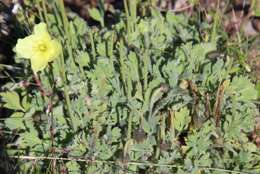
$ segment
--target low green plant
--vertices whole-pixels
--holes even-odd
[[[45,12],[49,31],[53,36],[59,39],[63,46],[63,56],[48,65],[46,69],[34,76],[30,68],[29,61],[22,59],[15,59],[24,69],[21,78],[24,82],[22,86],[14,82],[7,83],[4,87],[5,91],[0,94],[7,108],[13,111],[11,116],[2,123],[6,130],[19,135],[7,146],[9,156],[18,158],[20,171],[24,173],[61,172],[65,170],[69,173],[137,173],[143,171],[147,173],[210,173],[214,174],[233,173],[260,173],[260,162],[259,149],[250,141],[248,136],[254,127],[254,119],[258,113],[254,102],[257,98],[258,93],[247,74],[240,70],[240,65],[227,55],[223,56],[217,54],[212,58],[211,54],[217,52],[219,46],[216,40],[206,42],[202,40],[196,27],[189,25],[189,21],[186,17],[169,12],[164,16],[157,10],[151,8],[151,16],[146,18],[138,18],[132,12],[126,15],[122,14],[121,20],[110,28],[90,28],[83,20],[73,13],[68,21],[60,0],[51,5],[53,14]],[[102,17],[97,18],[103,27],[104,23]],[[92,9],[91,16],[97,14],[96,9]],[[63,70],[59,65],[64,63]]]

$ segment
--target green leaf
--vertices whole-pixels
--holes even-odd
[[[7,127],[12,130],[15,129],[22,129],[24,128],[23,119],[24,113],[20,112],[17,112],[13,113],[10,117],[5,120],[5,123],[6,127]]]
[[[258,17],[260,17],[260,2],[257,0],[253,0],[255,1],[252,1],[251,5],[250,3],[252,11],[253,15],[253,16]]]
[[[256,88],[258,95],[258,100],[260,97],[260,84],[259,82],[256,86]]]
[[[204,60],[207,54],[208,53],[213,51],[217,49],[216,47],[216,43],[208,42],[210,43],[201,43],[193,46],[192,50],[191,51],[191,56],[196,60],[194,61],[199,63]]]
[[[260,17],[260,10],[255,10],[254,13],[256,17]]]
[[[183,16],[181,15],[177,15],[171,11],[168,11],[166,15],[166,18],[167,22],[171,24],[172,25],[178,25],[182,24],[180,25],[184,24],[184,21],[185,23],[187,19]]]
[[[80,51],[78,54],[77,59],[76,57],[76,62],[80,65],[78,66],[84,67],[88,66],[89,62],[90,62],[90,58],[88,53],[83,51]]]
[[[24,109],[21,105],[20,102],[20,98],[18,94],[14,91],[12,91],[8,92],[0,93],[0,96],[2,96],[4,101],[5,102],[7,103],[3,106],[9,109],[16,110],[20,110],[24,111]]]
[[[234,95],[236,96],[238,101],[247,102],[249,102],[253,100],[256,100],[258,96],[258,93],[254,86],[247,77],[243,77],[242,76],[238,77],[235,77],[232,81],[229,89],[227,90],[230,92]]]
[[[102,17],[101,14],[97,8],[91,8],[90,10],[89,8],[89,13],[92,18],[97,21],[101,22],[102,21]]]
[[[80,173],[80,167],[78,163],[77,165],[77,163],[73,161],[70,161],[66,163],[66,167],[67,167],[70,174],[76,174]]]
[[[25,146],[33,147],[42,143],[42,142],[38,137],[37,133],[34,129],[33,131],[21,133],[19,139],[19,141],[18,141],[21,146],[22,148],[22,146],[27,147]]]
[[[97,47],[97,51],[99,54],[100,55],[103,57],[106,57],[106,50],[107,52],[106,47],[106,43],[104,42],[102,42],[98,44]]]
[[[86,21],[83,19],[79,17],[76,17],[73,22],[73,24],[74,24],[77,31],[77,34],[84,36],[82,35],[86,34],[87,30],[87,28]]]
[[[58,106],[54,108],[53,109],[53,114],[54,118],[58,121],[57,122],[60,126],[65,125],[66,125],[66,121],[64,117],[63,106],[61,105],[59,106]]]
[[[22,105],[25,111],[28,111],[30,109],[31,105],[31,104],[28,100],[28,96],[24,96],[22,100]]]
[[[121,130],[119,128],[115,127],[116,128],[113,128],[111,132],[112,134],[112,141],[114,142],[118,141],[116,140],[119,139],[121,135]]]
[[[173,122],[175,129],[179,131],[180,132],[187,128],[189,123],[190,123],[191,119],[191,117],[189,115],[189,111],[187,107],[183,107],[185,108],[180,109],[180,111],[175,112],[175,113],[174,117]]]
[[[138,82],[140,78],[139,79],[138,64],[138,59],[135,53],[134,52],[130,52],[128,58],[129,56],[129,65],[128,65],[130,69],[129,75],[130,75],[133,81]]]

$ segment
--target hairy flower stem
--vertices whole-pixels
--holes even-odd
[[[46,22],[48,27],[50,27],[50,25],[47,17],[48,13],[47,15],[46,1],[45,3],[46,0],[43,0],[42,3],[43,11],[43,15],[44,19]]]
[[[91,46],[92,57],[93,57],[91,61],[93,62],[91,63],[96,63],[96,53],[94,39],[94,33],[91,29],[89,33],[90,34],[90,38]]]
[[[35,1],[38,12],[39,16],[41,21],[44,21],[44,18],[42,12],[42,8],[40,4],[40,0],[37,0]]]
[[[71,125],[73,129],[74,133],[76,130],[76,126],[74,122],[73,115],[71,107],[71,104],[68,91],[67,79],[66,78],[65,65],[63,52],[62,55],[60,63],[60,71],[62,79],[62,80],[64,87],[64,91],[65,99],[69,115],[70,121],[71,121]]]
[[[131,139],[132,129],[132,115],[130,112],[128,119],[128,124],[127,137],[128,140]]]
[[[175,134],[174,119],[174,114],[175,114],[174,110],[169,109],[171,110],[169,110],[170,118],[170,130],[172,138],[173,141],[175,138]],[[174,142],[175,141],[171,142],[174,143]]]
[[[130,24],[130,18],[128,6],[127,0],[124,0],[124,7],[126,15],[127,21],[127,32],[128,36],[129,36],[131,32],[129,31],[131,31],[130,29],[131,27],[130,26],[131,22]]]
[[[76,69],[75,58],[73,53],[73,49],[75,46],[72,42],[72,37],[73,37],[70,31],[70,28],[69,21],[66,14],[65,7],[63,0],[56,0],[58,1],[57,4],[59,9],[61,13],[61,18],[63,22],[64,30],[67,41],[66,40],[67,49],[69,57],[69,61],[72,67]],[[83,79],[85,78],[85,75],[82,68],[80,67],[79,66],[80,72],[80,74]]]

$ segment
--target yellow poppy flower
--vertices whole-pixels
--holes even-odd
[[[25,58],[30,59],[32,69],[35,73],[42,70],[47,66],[48,62],[50,62],[57,58],[61,52],[61,46],[59,42],[55,39],[52,39],[50,35],[47,30],[47,27],[45,23],[40,23],[36,25],[35,25],[34,29],[33,34],[30,35],[22,39],[18,39],[15,49],[16,53],[21,57]]]

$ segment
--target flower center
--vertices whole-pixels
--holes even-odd
[[[40,44],[38,47],[38,49],[42,52],[46,51],[47,48],[45,44]]]

